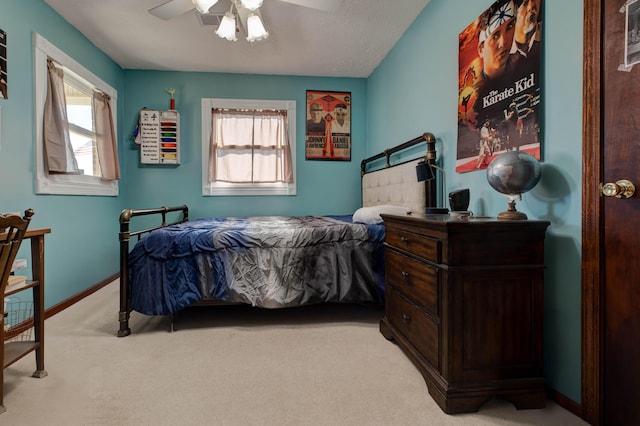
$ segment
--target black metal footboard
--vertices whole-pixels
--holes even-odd
[[[130,249],[130,241],[134,238],[137,242],[147,234],[157,229],[171,225],[188,221],[189,220],[187,204],[181,206],[156,208],[135,210],[131,209],[126,209],[121,212],[119,220],[120,224],[119,240],[120,242],[120,300],[119,321],[120,325],[118,333],[118,337],[124,337],[130,334],[129,322],[131,307],[129,289],[129,275],[128,256]],[[138,216],[150,216],[151,222],[156,224],[139,230],[131,231],[131,219]],[[182,212],[182,216],[167,222],[167,215],[173,212]],[[160,224],[157,224],[159,218],[161,220]]]

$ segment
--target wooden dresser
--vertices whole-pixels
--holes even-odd
[[[381,333],[387,338],[396,342],[422,373],[431,395],[445,413],[473,412],[495,395],[510,401],[519,409],[544,407],[546,398],[542,364],[544,238],[549,221],[509,221],[477,218],[457,220],[445,215],[425,215],[403,216],[382,215],[386,230],[386,299],[385,314],[380,324]]]

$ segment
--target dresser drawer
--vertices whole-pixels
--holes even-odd
[[[399,291],[419,305],[420,305],[435,316],[439,316],[438,300],[439,290],[438,270],[434,267],[399,253],[391,249],[386,249],[386,256],[387,260],[386,269],[386,282],[390,285],[395,286]]]
[[[402,296],[392,288],[388,287],[386,291],[386,301],[385,314],[390,323],[403,334],[434,368],[439,369],[438,342],[438,324],[416,306]]]
[[[441,263],[441,245],[440,240],[388,226],[387,227],[385,240],[387,244],[412,253],[427,260],[437,263]]]

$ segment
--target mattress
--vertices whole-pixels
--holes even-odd
[[[384,225],[353,223],[351,215],[289,217],[285,216],[205,218],[168,226],[155,230],[135,244],[129,255],[129,278],[132,309],[147,315],[168,315],[199,301],[214,300],[233,303],[243,303],[266,308],[280,308],[330,302],[345,303],[382,303],[384,299]]]

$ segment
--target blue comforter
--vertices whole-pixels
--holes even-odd
[[[134,310],[149,315],[164,315],[176,312],[192,303],[207,299],[249,304],[260,307],[275,308],[327,302],[364,303],[382,303],[384,295],[384,256],[383,252],[384,226],[353,223],[351,216],[317,216],[291,217],[271,216],[262,217],[236,218],[232,217],[199,219],[155,230],[136,244],[129,254],[129,270],[131,303]]]

